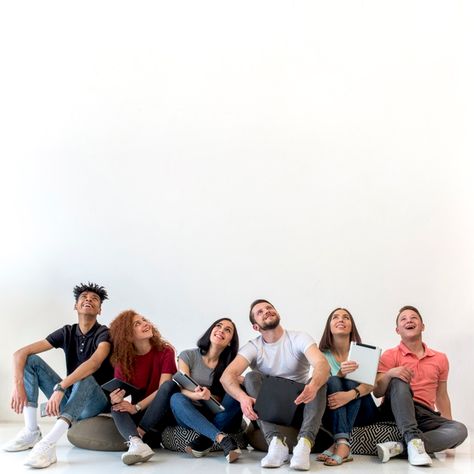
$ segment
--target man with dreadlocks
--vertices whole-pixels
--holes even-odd
[[[16,437],[4,446],[5,451],[21,451],[33,448],[24,464],[36,468],[44,468],[56,462],[56,443],[74,421],[95,416],[108,408],[108,400],[100,386],[113,376],[113,371],[108,358],[111,347],[108,328],[98,323],[97,318],[101,311],[101,303],[108,298],[107,292],[103,287],[93,283],[81,284],[74,287],[75,307],[78,317],[78,323],[64,326],[51,333],[45,338],[17,350],[14,354],[14,380],[11,407],[17,414],[24,413],[25,426]],[[54,348],[62,348],[65,353],[67,376],[62,378],[44,361],[37,354]],[[48,399],[45,410],[47,415],[58,417],[51,431],[43,438],[37,423],[38,394],[39,388]]]

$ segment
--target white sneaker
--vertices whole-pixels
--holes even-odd
[[[430,456],[426,453],[423,441],[420,439],[413,439],[407,443],[407,450],[409,463],[415,466],[428,465],[432,465],[432,460]]]
[[[130,465],[141,462],[146,462],[155,454],[153,450],[138,437],[134,436],[135,437],[131,437],[127,443],[129,447],[127,452],[122,455],[121,459],[125,464]]]
[[[382,463],[386,463],[393,457],[397,456],[403,452],[403,445],[401,442],[397,442],[389,441],[390,442],[379,443],[376,445],[378,457]]]
[[[57,462],[56,453],[56,449],[54,444],[49,444],[43,441],[36,444],[26,459],[23,465],[29,466],[35,468],[45,468],[52,464]]]
[[[16,436],[13,440],[9,441],[7,444],[3,446],[3,450],[8,452],[12,452],[23,451],[32,448],[37,442],[41,440],[42,436],[41,432],[39,428],[35,431],[30,431],[28,428],[24,427]]]
[[[289,457],[289,452],[288,447],[282,441],[282,440],[275,436],[272,440],[270,444],[268,449],[268,453],[261,461],[261,467],[266,468],[276,468],[281,466],[288,461]]]
[[[290,468],[297,470],[307,471],[310,467],[310,460],[311,444],[309,440],[303,437],[299,439],[297,445],[293,449],[293,455],[290,464]]]

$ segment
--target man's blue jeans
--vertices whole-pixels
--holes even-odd
[[[375,422],[378,417],[378,410],[370,394],[353,400],[345,405],[334,410],[327,408],[324,417],[323,425],[327,426],[333,434],[335,440],[340,439],[349,439],[352,430],[354,426],[365,426]],[[348,391],[358,386],[358,382],[335,376],[331,376],[327,382],[327,395],[343,391]]]
[[[203,408],[193,404],[191,399],[180,393],[175,393],[171,398],[171,409],[176,420],[181,426],[188,427],[214,441],[219,433],[226,432],[237,429],[240,425],[242,414],[240,409],[240,405],[237,401],[227,394],[224,397],[221,403],[224,407],[226,411],[213,415]]]
[[[60,406],[61,417],[66,419],[71,423],[78,420],[95,416],[104,411],[108,411],[109,402],[105,394],[100,387],[93,376],[91,375],[73,385],[67,389]],[[38,399],[40,389],[49,400],[53,392],[53,387],[63,379],[42,359],[36,355],[30,355],[27,359],[24,371],[24,384],[28,402],[28,406],[34,407],[38,407]]]

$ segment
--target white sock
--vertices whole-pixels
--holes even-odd
[[[66,433],[69,427],[69,423],[62,419],[58,419],[53,427],[49,433],[43,438],[42,442],[45,442],[49,444],[56,444],[62,435]]]
[[[27,406],[23,408],[23,413],[24,417],[25,425],[28,430],[32,432],[38,430],[37,417],[37,408],[35,407]]]

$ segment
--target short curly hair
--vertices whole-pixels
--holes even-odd
[[[77,303],[79,297],[82,293],[87,291],[92,292],[98,295],[100,299],[101,303],[108,298],[107,290],[103,287],[91,282],[86,283],[88,284],[81,283],[75,286],[73,290],[74,298]]]

